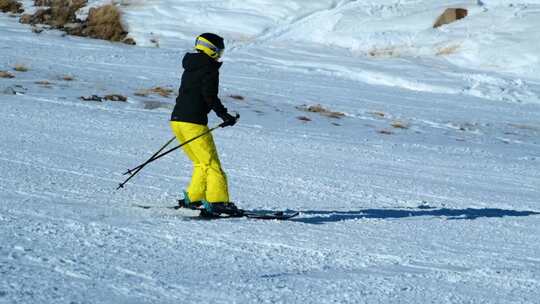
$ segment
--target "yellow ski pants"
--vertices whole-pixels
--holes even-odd
[[[212,135],[209,133],[197,139],[182,147],[185,153],[193,163],[193,171],[191,181],[187,191],[188,197],[190,201],[198,201],[205,200],[210,203],[217,202],[229,202],[229,198],[227,180],[226,174],[222,170],[218,155]],[[207,126],[187,122],[171,121],[171,127],[178,141],[182,143],[209,130]]]

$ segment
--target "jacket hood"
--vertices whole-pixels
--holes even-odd
[[[201,53],[187,53],[184,57],[182,61],[182,65],[185,70],[195,70],[200,69],[206,66],[211,66],[216,69],[220,69],[222,62],[216,61],[205,54]]]

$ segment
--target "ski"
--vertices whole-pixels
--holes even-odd
[[[193,210],[200,211],[199,218],[204,219],[222,219],[240,217],[244,217],[252,219],[271,220],[287,220],[295,217],[299,215],[299,212],[295,211],[283,211],[249,210],[238,209],[238,213],[227,215],[229,214],[216,215],[207,213],[204,208],[197,207],[189,208],[180,207],[179,205],[171,206],[159,206],[145,205],[135,204],[132,206],[144,209],[166,209],[179,210],[183,209],[188,210]]]

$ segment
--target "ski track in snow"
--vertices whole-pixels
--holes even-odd
[[[168,124],[170,106],[149,111],[143,107],[147,100],[170,105],[174,98],[134,96],[135,91],[159,85],[177,89],[181,50],[136,48],[45,32],[38,36],[4,15],[0,15],[1,70],[20,62],[31,68],[12,79],[0,79],[0,91],[11,85],[19,95],[0,95],[0,282],[0,303],[412,303],[535,303],[540,294],[540,242],[538,198],[540,194],[540,114],[537,104],[493,99],[491,94],[461,94],[459,90],[412,89],[369,81],[369,71],[383,71],[387,81],[399,82],[399,69],[415,75],[417,83],[428,81],[435,87],[458,88],[469,71],[461,69],[449,80],[423,60],[347,61],[331,50],[323,54],[327,66],[318,71],[313,56],[294,61],[295,52],[310,53],[309,48],[286,52],[278,47],[258,49],[258,59],[239,48],[223,66],[221,95],[228,109],[240,111],[242,118],[237,127],[217,130],[215,137],[230,184],[232,198],[244,209],[301,210],[301,216],[286,222],[239,219],[212,221],[192,220],[170,209],[134,209],[133,204],[168,206],[180,197],[181,188],[188,183],[191,166],[180,152],[149,166],[120,192],[114,191],[125,170],[143,161],[172,136]],[[298,105],[318,103],[347,115],[335,120],[295,109]],[[127,103],[81,101],[80,96],[122,93],[129,97]],[[504,76],[477,73],[469,79],[491,82],[512,90]],[[408,129],[391,128],[391,122],[408,122]],[[76,80],[67,83],[59,77],[71,73]],[[245,101],[234,101],[229,94],[241,94]],[[34,83],[42,79],[53,82],[49,87]],[[296,116],[309,116],[313,121],[301,122]],[[391,135],[380,134],[381,130],[393,131]]]

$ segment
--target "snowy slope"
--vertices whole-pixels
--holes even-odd
[[[540,2],[532,0],[519,2],[503,0],[471,1],[432,1],[424,0],[402,1],[393,0],[373,1],[352,1],[344,0],[308,1],[304,0],[284,1],[253,0],[247,1],[127,1],[122,1],[126,24],[131,34],[140,45],[151,46],[157,42],[162,47],[192,45],[193,36],[205,31],[219,32],[238,46],[246,47],[253,44],[276,45],[287,45],[292,41],[317,44],[327,47],[339,47],[348,50],[355,57],[373,56],[378,57],[442,57],[459,66],[514,74],[520,77],[532,77],[538,79],[539,74],[540,34],[537,29],[540,25]],[[448,7],[466,8],[469,12],[468,17],[458,22],[436,29],[431,28],[438,16]]]
[[[361,48],[329,42],[325,47],[314,38],[325,31],[320,18],[343,14],[341,32],[346,31],[346,17],[367,4],[362,1],[246,1],[243,7],[236,2],[143,1],[125,6],[126,20],[139,40],[150,33],[159,34],[161,48],[135,47],[44,32],[38,36],[12,18],[0,14],[0,70],[9,70],[16,78],[0,80],[0,92],[18,91],[17,95],[0,95],[0,303],[483,303],[537,303],[540,296],[540,124],[539,85],[533,77],[486,68],[472,55],[470,65],[430,54],[376,57],[361,55]],[[221,97],[228,108],[243,115],[238,125],[214,133],[234,201],[244,209],[301,210],[299,218],[286,222],[235,219],[215,221],[195,221],[169,209],[138,209],[133,204],[167,206],[174,203],[189,180],[191,164],[180,152],[150,165],[121,191],[114,191],[125,169],[140,164],[172,136],[167,122],[175,97],[137,96],[135,92],[157,86],[178,89],[181,56],[191,45],[194,33],[211,26],[201,21],[200,28],[180,29],[164,15],[174,13],[181,21],[195,7],[207,15],[234,16],[235,23],[225,18],[218,23],[230,40],[221,76]],[[395,9],[381,8],[389,16],[421,11],[427,1],[403,1]],[[297,110],[297,106],[318,104],[347,116],[336,119]],[[114,93],[128,95],[128,103],[82,101],[78,97]],[[410,28],[395,37],[429,26],[410,18]],[[508,3],[484,1],[489,12]],[[519,5],[522,12],[533,13],[537,4]],[[29,72],[11,71],[15,64],[27,65]],[[519,22],[503,30],[519,33]],[[527,65],[533,70],[539,67],[531,56]],[[377,24],[377,13],[365,21]],[[491,42],[503,49],[505,41]],[[310,117],[310,122],[298,120],[298,116]],[[245,96],[241,102],[229,95]],[[211,126],[220,121],[211,115]],[[62,80],[65,75],[73,76],[73,81]],[[350,41],[361,41],[359,34]],[[517,44],[524,51],[528,44]]]

